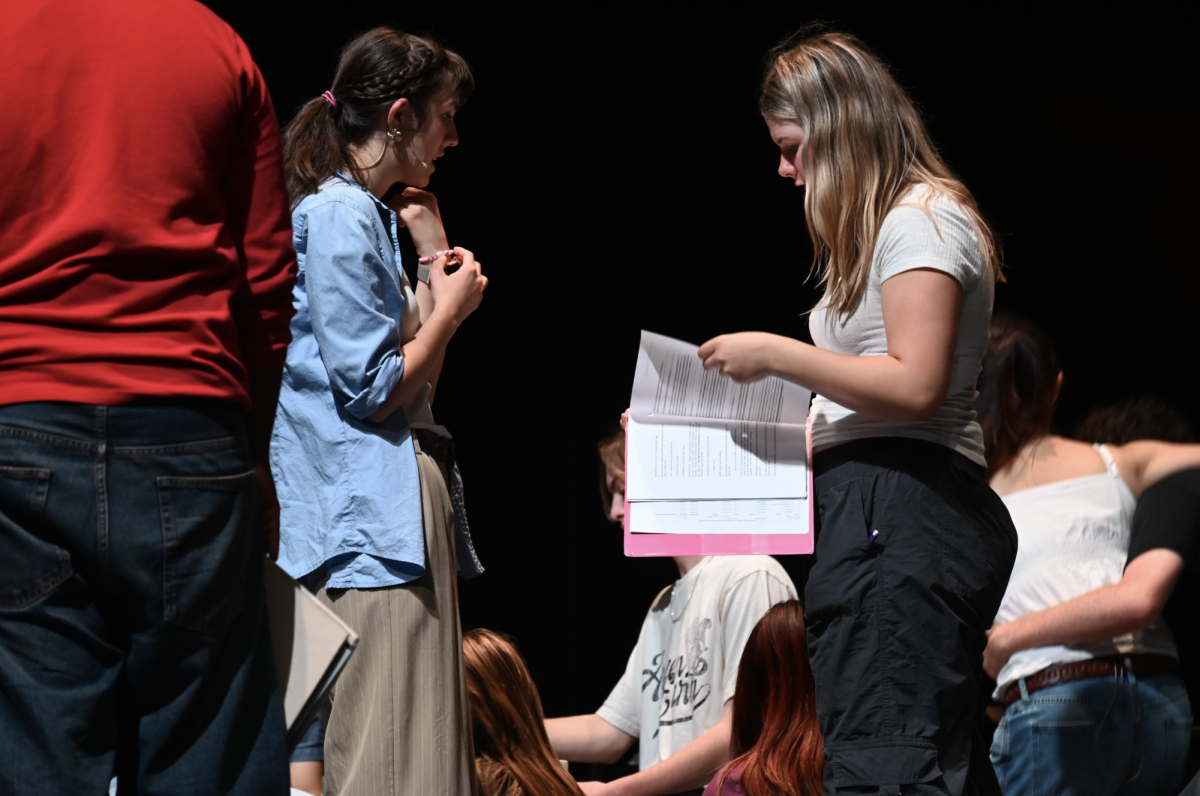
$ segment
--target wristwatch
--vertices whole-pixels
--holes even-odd
[[[417,270],[417,279],[421,282],[429,284],[431,272],[431,264],[419,263]]]

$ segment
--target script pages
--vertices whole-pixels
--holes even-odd
[[[810,515],[808,501],[809,467],[805,425],[811,394],[806,388],[772,377],[742,386],[715,370],[705,370],[694,345],[643,330],[632,393],[627,430],[626,501],[631,534],[801,534],[809,531]]]

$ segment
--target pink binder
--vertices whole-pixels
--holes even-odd
[[[814,483],[812,469],[812,417],[810,413],[806,421],[807,453],[809,462],[807,491],[809,506],[808,528],[806,533],[788,534],[634,534],[630,529],[630,504],[626,500],[624,526],[624,553],[631,557],[654,557],[696,555],[812,554],[814,545]],[[626,471],[628,472],[628,442],[626,442]]]

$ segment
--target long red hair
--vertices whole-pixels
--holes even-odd
[[[808,659],[802,608],[798,601],[791,600],[774,605],[758,623],[747,640],[739,666],[732,712],[731,750],[732,761],[718,773],[718,796],[730,771],[740,767],[739,779],[747,796],[823,796],[823,742],[818,725],[815,701],[815,687]]]
[[[504,796],[509,793],[523,793],[527,796],[582,796],[580,789],[554,756],[544,726],[544,716],[538,693],[526,665],[513,643],[500,634],[486,629],[475,629],[463,635],[464,660],[477,770],[480,782],[481,796]]]

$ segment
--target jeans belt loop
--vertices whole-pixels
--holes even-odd
[[[1022,701],[1028,701],[1030,698],[1027,688],[1026,683],[1026,679],[1023,677],[1018,680],[1018,685],[1021,696]]]

